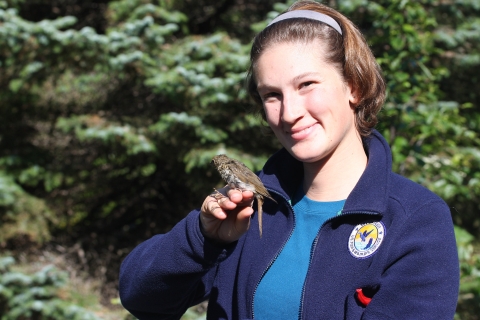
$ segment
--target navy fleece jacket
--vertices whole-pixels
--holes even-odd
[[[319,231],[311,253],[311,259],[303,290],[299,319],[452,319],[456,308],[459,282],[459,267],[450,210],[443,200],[425,188],[392,172],[390,148],[377,131],[363,141],[369,158],[366,170],[349,196],[340,215],[326,221]],[[253,319],[253,299],[257,285],[286,242],[294,227],[295,215],[290,204],[290,198],[298,187],[303,176],[302,164],[294,159],[286,150],[281,150],[270,158],[259,176],[278,203],[267,200],[264,205],[263,236],[259,237],[257,220],[252,218],[250,230],[235,243],[222,247],[204,238],[199,228],[199,210],[193,211],[168,233],[155,236],[136,247],[126,258],[121,266],[119,287],[122,305],[140,319],[179,319],[187,308],[209,298],[207,319]]]

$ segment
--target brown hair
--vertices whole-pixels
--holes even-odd
[[[323,22],[304,18],[287,19],[270,25],[258,34],[254,39],[250,55],[250,65],[247,76],[247,90],[257,104],[262,105],[262,101],[258,93],[255,72],[256,63],[263,52],[268,48],[276,44],[287,42],[309,42],[318,40],[325,45],[326,61],[333,64],[343,76],[345,82],[349,84],[356,95],[358,101],[355,105],[356,128],[362,136],[368,136],[377,123],[377,115],[385,101],[385,84],[379,67],[365,39],[359,30],[349,19],[330,7],[311,1],[298,1],[286,11],[301,10],[310,10],[325,14],[336,20],[342,28],[343,35]],[[262,117],[266,118],[262,107]]]

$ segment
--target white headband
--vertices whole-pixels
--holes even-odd
[[[267,27],[273,24],[283,20],[297,18],[303,18],[320,21],[328,25],[333,28],[342,35],[342,31],[340,25],[331,17],[325,14],[314,11],[308,10],[294,10],[280,15],[270,22]]]

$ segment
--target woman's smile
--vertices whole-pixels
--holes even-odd
[[[286,131],[286,133],[290,135],[293,140],[300,141],[309,138],[311,134],[315,132],[317,126],[321,126],[317,123],[314,123],[314,124],[303,127],[296,127]]]

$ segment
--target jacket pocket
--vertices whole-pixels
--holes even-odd
[[[365,309],[374,297],[374,296],[378,289],[367,287],[359,288],[352,290],[346,298],[344,308],[345,319],[360,319]]]

